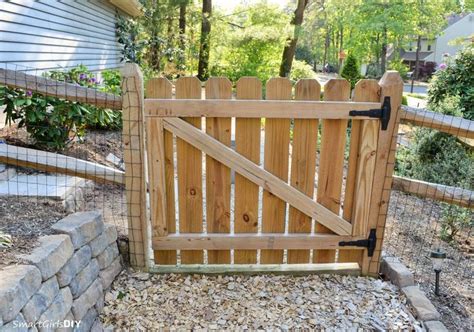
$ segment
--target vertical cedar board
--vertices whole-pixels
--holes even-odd
[[[295,119],[293,129],[292,156],[290,184],[313,199],[314,192],[316,164],[317,141],[319,122],[317,119]],[[317,80],[311,79],[300,79],[295,86],[295,100],[314,100],[319,101],[321,88]],[[288,233],[311,233],[311,225],[312,219],[300,211],[290,206]],[[310,250],[288,250],[288,263],[309,263],[310,257]]]
[[[362,274],[376,276],[378,272],[380,263],[380,253],[383,242],[383,237],[386,219],[386,215],[389,203],[394,164],[393,160],[396,152],[396,146],[398,130],[398,126],[400,121],[400,111],[403,89],[403,82],[398,72],[394,71],[387,71],[383,76],[379,82],[382,90],[381,102],[385,96],[390,96],[391,100],[391,119],[386,131],[379,130],[376,161],[376,169],[372,193],[370,216],[369,217],[369,228],[377,228],[377,240],[376,249],[373,257],[369,257],[365,256],[362,266]]]
[[[178,192],[180,232],[187,233],[201,233],[203,230],[203,204],[202,171],[202,152],[184,141],[184,140],[177,138],[177,159],[178,181]],[[201,82],[195,77],[180,77],[176,83],[176,99],[201,99]],[[184,264],[198,264],[203,263],[203,250],[190,250],[181,252],[181,262]],[[200,117],[187,117],[183,119],[201,130],[202,121]]]
[[[265,125],[264,168],[268,171],[286,182],[288,179],[290,131],[290,119],[265,119]],[[285,229],[286,206],[286,202],[280,199],[267,191],[263,191],[262,233],[284,233]],[[286,100],[291,99],[292,92],[292,88],[290,80],[286,78],[272,78],[267,82],[266,89],[266,100]],[[261,250],[261,264],[278,264],[283,263],[283,250]]]
[[[239,174],[235,172],[235,202],[234,229],[235,233],[257,233],[258,229],[259,186],[255,184]],[[261,126],[261,119],[245,118],[236,118],[235,146],[236,152],[257,164],[260,164],[260,148]],[[262,85],[260,80],[255,77],[243,77],[238,80],[236,90],[236,99],[262,99]],[[234,250],[234,264],[253,264],[257,263],[257,250]]]
[[[231,170],[226,166],[217,161],[211,157],[206,156],[206,189],[207,233],[230,233],[230,212]],[[231,118],[214,118],[210,117],[206,119],[206,131],[209,136],[213,137],[222,143],[230,147],[231,143]],[[210,77],[205,86],[206,99],[232,99],[232,84],[227,78],[221,77]],[[208,250],[208,264],[230,264],[230,250]]]
[[[317,191],[317,201],[333,212],[338,215],[340,210],[343,175],[345,145],[346,139],[347,120],[322,120],[322,133],[319,164]],[[348,101],[350,96],[350,83],[344,79],[331,79],[326,83],[324,91],[324,101]],[[335,250],[315,250],[313,259],[315,263],[331,263],[335,262]],[[316,220],[316,227],[315,229],[317,233],[332,233],[330,230],[320,224]]]
[[[355,193],[356,183],[356,179],[358,171],[358,165],[360,165],[360,150],[362,125],[367,121],[353,119],[351,125],[351,130],[349,154],[348,168],[343,208],[343,218],[349,222],[353,222],[354,203],[356,200]],[[352,100],[356,102],[379,102],[380,100],[381,89],[376,80],[363,79],[359,81],[354,88]],[[366,252],[359,250],[353,250],[339,249],[339,255],[338,262],[357,262],[362,263],[362,257]]]
[[[165,157],[165,168],[166,218],[166,222],[169,234],[176,233],[175,195],[174,174],[174,159],[173,136],[171,132],[164,130],[164,143],[165,149],[164,153]],[[165,78],[154,78],[147,82],[145,91],[147,99],[148,98],[172,99],[172,84]],[[159,251],[154,251],[154,256],[155,264],[168,265],[172,265],[176,264],[176,251],[170,250],[161,250]]]

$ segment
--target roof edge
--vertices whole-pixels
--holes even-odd
[[[139,1],[137,0],[109,0],[110,3],[121,10],[125,13],[132,17],[138,17],[143,15],[143,8]]]

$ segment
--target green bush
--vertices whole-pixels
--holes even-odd
[[[455,236],[463,229],[473,228],[474,224],[474,218],[473,211],[467,208],[460,207],[455,205],[443,204],[441,217],[441,221],[440,238],[447,242],[451,242],[455,240]]]
[[[437,71],[432,80],[428,90],[428,102],[429,108],[434,109],[449,96],[458,96],[460,105],[463,110],[463,117],[474,121],[474,74],[474,47],[470,46],[459,52],[453,61],[448,63],[446,67]]]
[[[294,60],[292,64],[292,70],[291,68],[290,78],[295,81],[306,78],[313,78],[317,77],[311,66],[304,61],[296,60]]]
[[[357,60],[353,54],[351,53],[350,52],[344,63],[343,70],[342,68],[341,76],[349,81],[351,85],[351,89],[352,89],[356,86],[355,85],[360,78],[361,77],[360,73],[360,69],[358,65]]]
[[[0,87],[0,106],[5,106],[6,123],[17,122],[19,127],[25,127],[38,147],[53,150],[62,150],[76,137],[82,137],[87,127],[93,128],[112,129],[121,128],[121,112],[89,106],[84,104],[64,100],[27,91],[5,87]],[[55,70],[44,74],[44,76],[55,80],[72,83],[91,88],[96,88],[109,93],[120,93],[120,74],[116,71],[106,71],[103,76],[104,84],[100,85],[93,74],[85,66],[81,65],[68,71]]]
[[[397,59],[390,62],[388,69],[398,71],[400,75],[404,80],[408,78],[409,67],[408,66],[404,64],[402,60]]]

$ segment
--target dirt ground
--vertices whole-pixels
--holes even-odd
[[[438,204],[430,200],[426,200],[395,191],[392,194],[389,215],[386,226],[384,248],[385,254],[398,257],[415,275],[415,279],[436,307],[442,316],[442,321],[450,331],[472,331],[474,324],[474,308],[472,304],[474,300],[474,251],[472,233],[472,227],[466,227],[455,243],[449,244],[439,239],[439,220],[440,208]],[[441,296],[435,296],[434,291],[434,273],[430,256],[430,251],[440,248],[448,254],[441,276]]]

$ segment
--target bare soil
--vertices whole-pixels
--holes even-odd
[[[389,214],[386,226],[384,248],[387,255],[399,257],[404,264],[414,273],[417,282],[441,314],[443,323],[451,331],[472,331],[474,324],[474,308],[472,304],[474,299],[474,276],[473,255],[474,251],[472,233],[472,227],[466,227],[457,238],[455,242],[449,244],[439,239],[440,224],[439,226],[440,208],[439,204],[427,199],[422,199],[395,191],[392,194]],[[435,296],[434,291],[434,280],[435,276],[430,258],[430,251],[440,248],[448,254],[441,276],[441,296]]]

